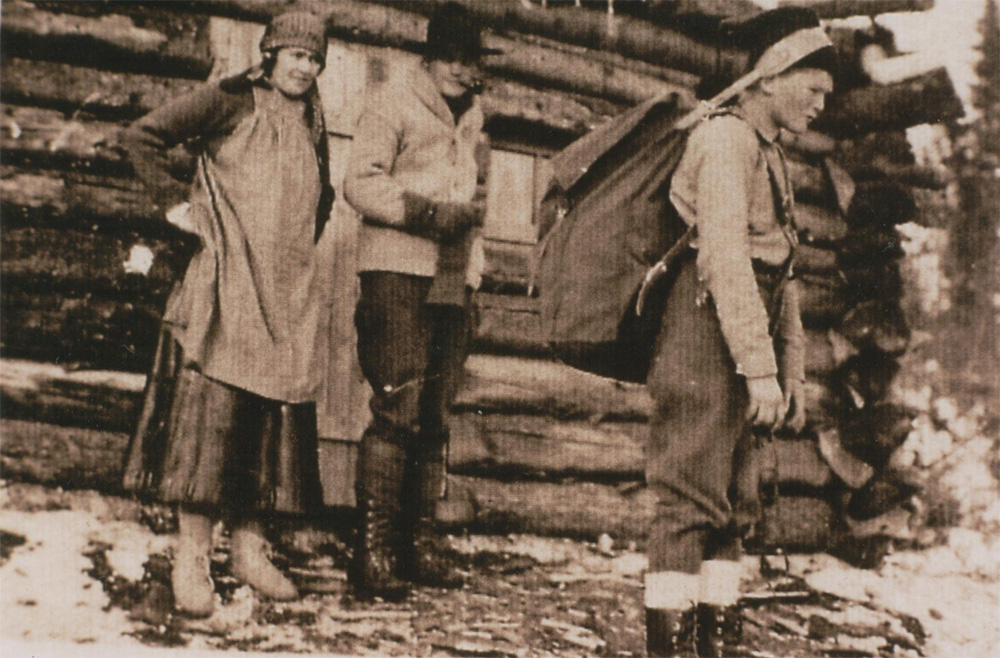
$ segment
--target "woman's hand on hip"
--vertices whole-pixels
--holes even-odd
[[[749,397],[749,404],[746,417],[757,427],[773,427],[784,418],[787,409],[782,391],[775,376],[746,378]]]
[[[166,218],[168,222],[177,228],[186,233],[197,235],[197,231],[196,227],[191,219],[190,206],[189,202],[183,202],[169,209],[166,213]]]

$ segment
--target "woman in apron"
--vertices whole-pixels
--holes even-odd
[[[264,31],[261,66],[184,96],[140,119],[123,133],[122,142],[135,169],[170,222],[199,238],[201,245],[169,300],[139,424],[126,458],[125,487],[178,507],[179,538],[174,554],[172,585],[177,609],[194,616],[209,616],[214,607],[214,588],[209,569],[214,521],[225,518],[231,530],[231,573],[269,599],[286,600],[298,597],[297,589],[268,559],[262,523],[277,513],[302,513],[322,502],[317,459],[316,395],[325,361],[316,357],[325,345],[332,293],[328,272],[319,267],[318,241],[332,204],[327,143],[315,81],[325,62],[325,21],[314,14],[298,11],[278,15]],[[171,176],[168,149],[182,143],[193,147],[199,159],[194,181],[189,187]]]

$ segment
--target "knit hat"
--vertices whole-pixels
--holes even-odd
[[[263,37],[260,43],[260,50],[263,52],[276,50],[285,47],[297,47],[315,52],[325,59],[327,45],[326,32],[326,21],[321,17],[313,13],[299,9],[286,12],[275,16],[267,26]]]
[[[454,2],[449,2],[440,6],[431,17],[428,24],[424,55],[432,59],[475,61],[485,55],[500,54],[501,50],[484,47],[482,43],[482,26],[466,7]]]

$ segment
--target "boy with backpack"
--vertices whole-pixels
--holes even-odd
[[[571,145],[553,159],[553,185],[542,206],[557,217],[543,243],[537,272],[542,324],[555,353],[574,367],[614,378],[646,383],[654,402],[646,454],[646,478],[658,501],[648,540],[649,567],[645,581],[647,647],[649,656],[720,656],[735,653],[742,634],[739,609],[742,539],[760,513],[754,431],[766,433],[784,427],[798,432],[805,425],[803,335],[793,261],[797,242],[791,186],[778,138],[782,131],[802,133],[822,110],[836,71],[836,54],[814,11],[802,8],[779,8],[730,26],[733,45],[748,52],[748,70],[725,88],[699,90],[706,101],[681,117],[678,98],[653,98]]]
[[[740,641],[741,627],[739,610],[742,538],[760,513],[752,428],[801,430],[805,422],[803,339],[798,290],[792,266],[796,244],[792,192],[779,139],[780,132],[802,133],[823,109],[825,96],[833,90],[836,55],[815,14],[809,9],[787,8],[763,13],[734,28],[736,44],[750,50],[750,68],[769,72],[719,110],[708,115],[692,129],[669,186],[669,200],[686,225],[694,228],[693,257],[679,262],[666,297],[646,384],[655,402],[646,457],[647,482],[657,496],[657,507],[648,542],[649,567],[645,582],[647,642],[649,656],[726,656]]]

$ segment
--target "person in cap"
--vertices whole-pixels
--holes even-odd
[[[691,257],[680,266],[668,292],[647,384],[654,401],[646,466],[647,482],[658,500],[648,542],[649,568],[644,580],[648,655],[653,656],[728,656],[740,641],[740,594],[742,539],[759,514],[753,425],[766,432],[784,426],[796,431],[804,426],[803,333],[792,266],[796,240],[791,187],[779,138],[782,131],[802,133],[824,108],[824,97],[832,91],[835,53],[815,14],[809,9],[791,8],[768,11],[732,29],[733,40],[750,52],[751,70],[732,89],[744,89],[728,104],[700,121],[690,132],[684,153],[671,179],[670,198],[682,220],[696,230]]]
[[[277,514],[301,513],[322,504],[317,455],[316,399],[325,361],[316,358],[327,338],[333,283],[320,262],[320,237],[332,206],[327,141],[315,80],[324,67],[326,47],[325,19],[296,9],[273,18],[260,43],[263,63],[239,75],[206,85],[139,119],[123,132],[121,141],[136,172],[169,222],[201,243],[168,301],[139,424],[125,459],[125,487],[177,506],[179,536],[173,555],[172,584],[176,608],[193,616],[209,616],[215,603],[210,569],[214,521],[225,518],[231,530],[231,573],[261,594],[276,600],[296,599],[297,589],[269,560],[263,525]],[[178,143],[190,145],[198,157],[193,184],[175,178],[167,152]]]
[[[380,86],[368,98],[358,122],[344,184],[345,198],[363,218],[359,239],[358,264],[361,292],[355,315],[360,365],[374,393],[370,405],[373,417],[361,440],[357,471],[356,492],[359,519],[349,580],[358,599],[398,599],[406,596],[412,584],[447,587],[461,586],[459,574],[443,561],[443,549],[434,531],[435,509],[444,492],[446,455],[449,437],[447,413],[458,386],[472,328],[471,293],[479,285],[484,264],[481,230],[485,208],[477,198],[478,170],[486,151],[477,62],[492,51],[483,47],[480,26],[463,6],[450,2],[439,7],[429,21],[422,60]]]

